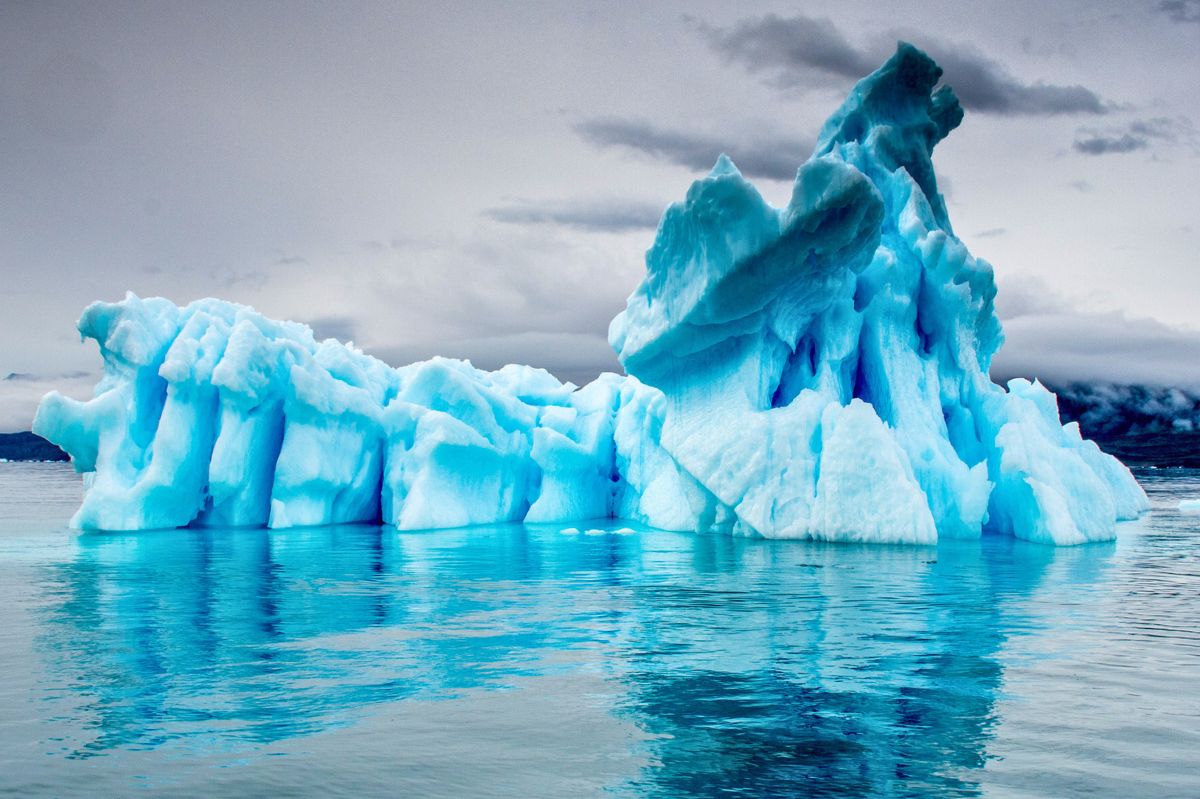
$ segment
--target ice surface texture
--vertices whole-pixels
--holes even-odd
[[[1061,545],[1113,538],[1117,523],[1149,508],[1146,496],[1126,468],[1059,420],[1055,397],[1038,383],[1014,379],[1005,390],[987,377],[990,360],[1002,342],[991,267],[972,257],[952,231],[931,163],[932,148],[962,121],[960,105],[929,57],[903,43],[892,60],[859,83],[822,130],[814,156],[799,169],[789,205],[774,209],[725,157],[665,214],[647,258],[647,276],[610,327],[609,337],[629,377],[607,374],[579,390],[531,367],[509,366],[493,373],[441,358],[396,369],[332,339],[317,343],[307,326],[270,321],[246,307],[205,299],[181,309],[161,298],[92,304],[78,328],[99,343],[106,371],[93,400],[83,404],[51,393],[39,409],[34,430],[67,450],[87,477],[84,501],[72,524],[80,528],[133,529],[201,525],[309,525],[380,520],[406,530],[511,521],[562,521],[615,515],[659,528],[722,531],[766,537],[920,543],[992,532]]]

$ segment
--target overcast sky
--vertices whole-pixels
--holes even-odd
[[[184,302],[210,295],[253,305],[269,315],[304,321],[396,364],[437,354],[471,357],[481,367],[528,361],[577,382],[617,364],[605,341],[607,324],[639,281],[658,215],[726,150],[771,201],[782,204],[821,124],[856,79],[886,58],[900,37],[927,49],[944,65],[968,112],[964,124],[939,147],[936,161],[954,227],[975,254],[995,264],[1008,340],[995,371],[1065,379],[1107,379],[1200,385],[1200,79],[1200,0],[1131,2],[723,3],[78,3],[0,1],[0,374],[33,374],[32,379],[0,381],[0,430],[27,426],[33,396],[47,385],[91,382],[62,375],[99,370],[95,347],[80,345],[73,324],[86,303],[134,292]]]

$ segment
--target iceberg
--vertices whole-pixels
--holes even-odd
[[[991,382],[988,365],[1003,341],[991,266],[973,256],[953,233],[931,160],[933,148],[962,121],[962,108],[931,58],[903,42],[893,57],[859,84],[823,127],[813,156],[799,168],[787,207],[772,207],[725,156],[664,214],[646,260],[646,275],[608,333],[626,375],[607,374],[579,389],[542,370],[513,364],[491,373],[445,357],[395,368],[335,340],[317,341],[305,325],[269,320],[247,307],[206,298],[181,308],[160,297],[94,304],[84,311],[78,330],[99,344],[105,372],[92,400],[81,403],[51,392],[40,405],[33,429],[67,451],[86,482],[74,527],[121,530],[208,525],[285,527],[360,522],[426,529],[516,521],[561,523],[607,517],[659,528],[787,538],[926,544],[993,533],[1059,545],[1113,539],[1118,524],[1149,509],[1147,497],[1126,467],[1060,420],[1055,396],[1037,381]]]

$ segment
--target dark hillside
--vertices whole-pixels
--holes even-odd
[[[31,432],[20,432],[16,433],[0,433],[0,459],[12,461],[65,461],[69,458],[61,449]]]

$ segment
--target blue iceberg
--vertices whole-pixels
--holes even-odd
[[[33,429],[68,451],[86,484],[74,527],[123,530],[191,526],[289,526],[381,521],[408,530],[514,521],[551,522],[613,516],[660,528],[788,538],[917,543],[995,533],[1057,545],[1112,539],[1119,521],[1136,518],[1150,505],[1128,469],[1059,419],[1055,396],[1037,382],[992,383],[987,369],[1004,336],[995,313],[993,272],[954,236],[931,162],[932,148],[962,121],[962,109],[932,59],[903,43],[894,57],[860,83],[822,129],[815,153],[800,169],[787,207],[773,208],[725,156],[662,217],[643,280],[608,333],[627,375],[606,374],[578,390],[540,369],[512,365],[487,373],[464,361],[440,358],[395,369],[334,339],[318,342],[304,325],[269,320],[249,308],[206,298],[182,309],[161,298],[94,304],[84,311],[78,330],[98,342],[106,370],[93,399],[83,404],[51,392],[41,404]]]

